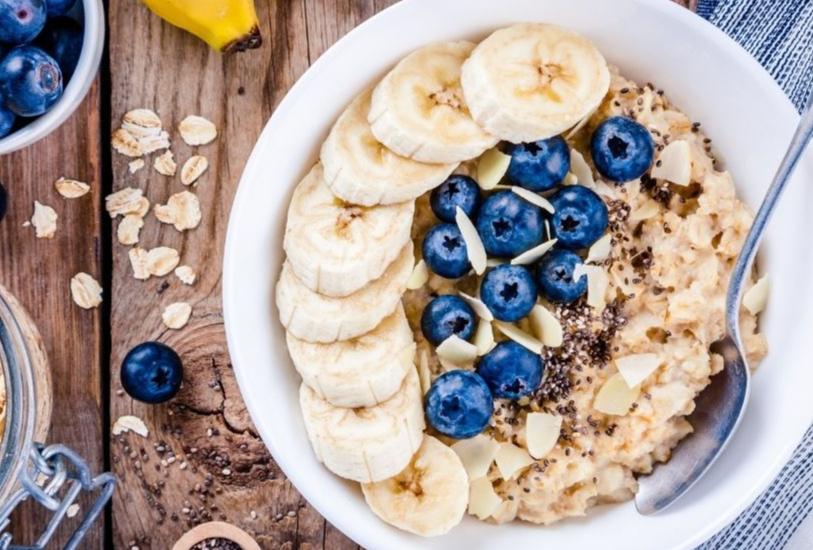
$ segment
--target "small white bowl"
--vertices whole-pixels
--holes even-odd
[[[813,381],[809,345],[813,327],[813,287],[809,282],[813,261],[809,232],[813,194],[813,149],[803,159],[771,223],[760,259],[762,270],[772,276],[771,298],[760,321],[770,344],[769,354],[754,377],[750,404],[737,435],[709,472],[687,496],[666,512],[653,517],[638,516],[631,502],[598,507],[587,514],[546,528],[519,522],[498,527],[467,518],[446,536],[424,540],[386,525],[369,510],[357,484],[344,482],[318,463],[306,436],[298,400],[299,379],[287,354],[284,330],[278,320],[273,291],[284,255],[281,244],[291,192],[318,156],[319,147],[337,116],[352,98],[374,82],[409,51],[433,41],[482,38],[495,29],[523,21],[551,22],[569,27],[593,39],[606,57],[637,82],[654,82],[713,138],[736,182],[739,196],[753,207],[759,205],[800,117],[772,78],[739,45],[701,18],[666,0],[404,0],[358,27],[325,53],[289,92],[262,133],[243,175],[231,214],[224,261],[224,311],[229,347],[239,385],[255,425],[279,465],[303,496],[336,527],[369,550],[455,550],[557,548],[617,550],[690,550],[722,528],[758,496],[785,463],[813,419]]]
[[[65,88],[63,95],[52,109],[29,124],[0,140],[0,155],[7,154],[31,145],[50,134],[69,118],[82,102],[96,77],[104,49],[106,19],[102,0],[80,0],[84,14],[84,40],[82,52],[77,66],[69,83]]]

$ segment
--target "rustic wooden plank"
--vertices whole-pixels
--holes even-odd
[[[0,280],[23,304],[40,330],[50,360],[53,379],[53,416],[49,441],[67,444],[87,459],[93,472],[98,473],[103,468],[101,351],[102,347],[101,310],[84,311],[72,302],[68,281],[79,271],[85,271],[102,281],[102,259],[100,210],[102,181],[100,158],[99,87],[97,83],[75,114],[59,129],[47,138],[23,151],[0,158],[0,179],[9,191],[9,212],[0,225]],[[50,517],[43,509],[27,502],[20,513],[16,514],[11,529],[17,543],[33,543]],[[52,206],[59,215],[57,234],[53,240],[36,239],[33,227],[23,227],[23,223],[32,216],[34,199]],[[53,183],[61,175],[90,183],[92,190],[88,195],[69,201],[56,194]],[[101,520],[92,528],[82,548],[103,549],[104,526]],[[55,537],[57,544],[65,542],[76,522],[66,521]],[[88,500],[83,498],[80,504],[87,510]]]

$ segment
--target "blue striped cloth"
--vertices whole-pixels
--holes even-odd
[[[699,0],[697,13],[731,36],[747,50],[769,71],[800,111],[813,87],[813,0]],[[810,428],[791,459],[764,494],[730,525],[704,544],[697,550],[813,550],[813,438],[813,427]]]

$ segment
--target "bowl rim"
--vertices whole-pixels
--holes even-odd
[[[240,223],[237,215],[253,198],[244,182],[261,164],[262,153],[255,147],[244,169],[230,212],[223,262],[223,296],[224,322],[231,359],[238,384],[243,392],[252,386],[248,370],[239,366],[248,360],[250,350],[237,346],[239,325],[236,303],[239,293],[239,278],[242,267],[237,261],[237,227]],[[798,120],[798,112],[782,89],[759,62],[731,37],[697,14],[669,0],[629,0],[635,4],[644,6],[676,19],[701,31],[727,55],[734,58],[748,70],[777,100],[775,108],[786,116]],[[767,488],[789,459],[804,434],[804,429],[793,438],[793,442],[775,453],[773,462],[756,482],[724,511],[706,524],[683,542],[681,548],[693,548],[706,541],[730,523],[752,503]],[[274,120],[277,113],[286,111],[296,100],[300,90],[311,85],[321,67],[330,64],[339,55],[343,45],[386,16],[391,17],[424,0],[403,0],[368,18],[334,43],[302,74],[275,109],[256,143],[261,143],[276,130]],[[336,512],[336,505],[330,505],[319,495],[310,491],[302,494],[318,512],[345,534],[359,544],[377,547],[365,527],[349,521],[349,517]],[[273,430],[267,427],[268,423],[256,423],[259,434],[282,470],[297,490],[308,487],[306,470],[297,465],[294,457],[278,452],[284,442],[276,438]],[[246,400],[246,405],[252,418],[258,417],[257,407],[254,402]]]
[[[62,96],[53,108],[26,126],[0,140],[0,155],[11,153],[33,144],[49,135],[62,125],[75,111],[83,101],[96,78],[105,47],[106,19],[102,0],[82,0],[84,16],[84,42],[80,58],[74,73]]]

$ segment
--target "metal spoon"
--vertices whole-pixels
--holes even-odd
[[[698,397],[695,410],[688,418],[695,431],[677,446],[668,462],[656,466],[652,474],[638,478],[639,489],[634,502],[639,513],[649,515],[662,511],[681,497],[699,480],[725,448],[739,424],[748,401],[750,374],[743,349],[739,325],[739,315],[744,286],[749,277],[755,256],[769,220],[796,167],[813,135],[813,92],[811,94],[799,124],[783,160],[748,233],[732,274],[726,302],[726,336],[712,344],[711,351],[723,356],[725,366],[721,373],[712,378],[711,383]]]

